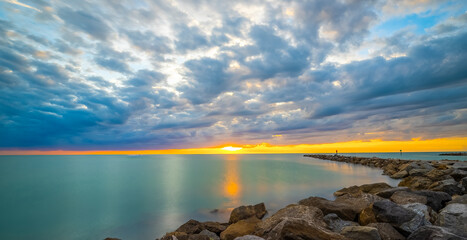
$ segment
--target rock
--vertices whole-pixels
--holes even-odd
[[[189,234],[195,234],[199,233],[203,230],[204,230],[203,224],[195,220],[191,219],[189,221],[185,223],[175,230],[175,232],[181,232]]]
[[[436,182],[435,182],[429,186],[429,189],[435,191],[440,191],[448,193],[450,195],[458,194],[462,194],[462,188],[458,186],[459,184],[453,179],[448,179]]]
[[[432,182],[429,178],[421,176],[411,176],[404,178],[398,185],[398,186],[409,187],[409,188],[417,190],[426,189],[432,184]]]
[[[467,204],[467,194],[465,194],[461,196],[458,195],[452,196],[452,200],[446,203],[447,205],[455,203]]]
[[[386,183],[382,182],[379,183],[367,184],[365,184],[360,186],[359,188],[365,193],[376,194],[376,193],[384,190],[394,188],[392,187]]]
[[[385,198],[390,198],[395,192],[402,191],[406,191],[410,192],[411,190],[407,187],[398,187],[394,188],[388,189],[376,193],[376,195]]]
[[[263,238],[253,235],[246,235],[244,236],[235,238],[234,240],[264,240]]]
[[[455,168],[450,174],[450,175],[454,180],[458,182],[459,181],[465,177],[467,177],[467,171]]]
[[[205,235],[197,234],[190,234],[192,235],[188,235],[188,240],[210,240],[210,237]],[[186,240],[182,238],[181,238],[178,240]]]
[[[253,234],[256,230],[257,226],[261,221],[255,216],[254,216],[247,219],[240,220],[230,225],[220,234],[220,238],[223,240],[232,240],[236,238],[241,236]]]
[[[391,175],[391,178],[398,179],[400,179],[408,176],[409,175],[407,171],[405,170],[401,170],[395,173],[396,174]]]
[[[220,240],[219,236],[215,233],[205,229],[206,230],[204,230],[199,233],[200,235],[204,235],[208,237],[209,237],[210,240]]]
[[[246,206],[242,206],[235,208],[232,212],[230,216],[229,223],[235,223],[241,220],[250,218],[250,217],[254,216],[259,219],[261,219],[267,212],[264,203],[260,203],[260,204]]]
[[[452,200],[451,196],[448,194],[444,192],[439,192],[427,190],[422,190],[420,191],[413,191],[415,194],[428,197],[427,198],[427,203],[426,205],[430,206],[433,210],[437,211],[437,212],[444,207],[446,203]]]
[[[326,199],[318,197],[310,197],[299,201],[299,205],[311,206],[319,208],[326,215],[331,213],[335,213],[341,218],[345,220],[349,220],[351,221],[355,220],[357,215],[360,212],[356,208],[354,204],[350,204],[345,202],[341,203],[333,201],[330,201]]]
[[[326,224],[323,219],[323,212],[319,209],[315,207],[302,205],[290,205],[285,208],[281,209],[276,213],[262,222],[258,224],[258,228],[254,235],[260,236],[267,240],[278,239],[283,239],[287,237],[287,239],[299,239],[300,235],[304,239],[343,239],[343,236],[332,232],[326,228]]]
[[[180,239],[188,240],[188,234],[183,232],[169,232],[171,233],[167,233],[160,239],[163,240],[173,240],[175,237],[175,239],[179,239],[182,240]]]
[[[451,166],[453,169],[457,169],[467,171],[467,162],[463,161],[458,161],[460,162],[456,162]]]
[[[227,228],[226,224],[222,224],[217,222],[203,222],[202,224],[204,229],[205,229],[218,235]]]
[[[346,237],[350,239],[372,240],[379,240],[381,239],[379,233],[377,229],[373,227],[363,226],[347,226],[342,229],[341,234]]]
[[[448,205],[439,212],[438,218],[436,222],[437,225],[456,230],[451,230],[451,232],[463,234],[462,235],[467,238],[467,204],[454,203]]]
[[[367,226],[372,227],[373,227],[377,229],[380,236],[382,240],[405,240],[406,238],[395,229],[393,228],[391,224],[387,223],[372,223]]]
[[[410,163],[403,164],[399,166],[398,170],[400,171],[404,170],[408,172],[411,170],[415,168],[419,168],[418,164],[414,162],[410,162]]]
[[[452,169],[441,170],[437,169],[434,169],[430,171],[424,176],[426,177],[433,181],[439,181],[447,179],[452,178],[452,177],[448,175],[454,170]]]
[[[414,212],[398,205],[386,199],[380,201],[376,201],[373,205],[373,210],[375,217],[378,222],[383,222],[390,223],[394,227],[400,231],[405,235],[409,234],[424,224],[423,218]]]
[[[426,205],[419,203],[408,203],[401,206],[407,209],[411,210],[418,214],[424,218],[424,225],[431,225],[431,223],[435,221],[437,216],[437,213],[432,210],[431,208]]]
[[[427,202],[427,198],[424,196],[419,195],[405,191],[397,191],[399,192],[395,192],[389,199],[398,204],[418,203],[426,204]]]
[[[463,189],[463,193],[466,194],[467,192],[467,177],[465,177],[461,179],[461,182],[460,180]]]
[[[430,169],[418,168],[417,169],[413,169],[409,171],[409,175],[412,176],[423,176],[430,171]]]
[[[389,176],[394,174],[394,173],[398,172],[397,167],[394,163],[390,163],[382,167],[383,170],[383,172],[385,175],[389,175]]]
[[[411,234],[407,239],[408,240],[428,240],[426,239],[435,240],[457,240],[466,239],[462,237],[450,232],[449,229],[437,226],[422,226]]]
[[[339,197],[337,196],[342,196],[346,194],[350,194],[354,195],[357,194],[361,194],[362,192],[362,190],[357,186],[352,186],[350,187],[341,189],[333,193],[334,196]]]
[[[370,206],[362,210],[359,215],[358,220],[359,224],[362,225],[367,225],[371,223],[377,223],[375,215],[373,211],[372,205],[370,205]]]
[[[358,225],[356,222],[348,221],[343,220],[338,217],[337,214],[332,213],[327,215],[323,217],[323,219],[327,225],[330,230],[337,233],[341,232],[342,228],[348,226],[356,226]]]

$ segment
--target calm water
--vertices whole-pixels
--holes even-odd
[[[347,156],[368,157],[391,158],[396,159],[419,160],[444,160],[442,159],[456,160],[467,161],[467,156],[442,156],[438,154],[442,153],[446,153],[444,152],[403,152],[402,154],[398,152],[399,153],[338,153],[341,155]]]
[[[332,198],[332,193],[342,187],[367,183],[384,181],[394,186],[398,182],[381,175],[381,171],[361,166],[325,161],[302,157],[302,154],[285,154],[281,155],[172,155],[116,156],[0,156],[0,239],[103,239],[111,236],[126,239],[154,239],[175,228],[189,219],[227,221],[230,210],[234,207],[245,204],[254,204],[264,201],[269,211],[273,212],[286,205],[312,195]],[[210,213],[214,209],[219,209],[218,213]]]

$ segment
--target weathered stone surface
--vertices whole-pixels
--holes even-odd
[[[232,240],[236,238],[241,236],[253,234],[256,230],[257,229],[257,225],[262,221],[255,216],[254,216],[247,219],[244,219],[237,222],[228,226],[226,230],[225,230],[220,234],[220,238],[223,240]]]
[[[371,205],[372,203],[376,201],[382,200],[384,199],[380,197],[373,194],[365,193],[360,193],[362,194],[355,195],[351,195],[349,194],[341,196],[336,198],[334,202],[347,204],[353,206],[355,211],[359,213],[364,209]]]
[[[463,189],[463,193],[466,194],[467,194],[467,177],[463,177],[465,178],[462,178],[460,182],[461,182],[461,185]]]
[[[427,203],[426,205],[430,206],[433,210],[438,211],[444,207],[446,203],[452,200],[451,196],[448,194],[444,192],[439,192],[427,190],[423,190],[419,191],[413,191],[413,193],[423,196],[427,196]]]
[[[242,206],[235,208],[232,212],[230,216],[229,223],[235,223],[241,220],[246,219],[247,219],[254,216],[259,219],[261,219],[267,212],[264,203],[260,203],[260,204],[246,206]]]
[[[353,204],[345,203],[347,202],[341,203],[337,202],[318,197],[309,197],[309,198],[299,201],[299,205],[311,206],[319,208],[325,214],[335,213],[336,214],[341,218],[345,220],[349,220],[351,221],[355,220],[357,215],[359,212]]]
[[[338,214],[332,213],[327,215],[323,217],[323,219],[327,225],[330,230],[337,233],[341,232],[342,228],[348,226],[358,226],[358,223],[350,221],[347,221],[343,220],[336,215]]]
[[[363,226],[347,226],[342,229],[341,234],[346,237],[350,239],[373,240],[380,240],[381,238],[377,229],[373,227]]]
[[[342,196],[346,194],[361,194],[362,192],[362,191],[359,186],[352,186],[350,187],[344,188],[337,191],[332,194],[337,197],[339,196]]]
[[[452,178],[449,174],[454,170],[452,169],[441,170],[437,169],[434,169],[430,171],[424,176],[426,177],[433,181],[439,181],[447,179]]]
[[[204,235],[208,237],[209,237],[210,240],[220,240],[220,237],[215,233],[205,229],[206,230],[204,230],[199,233],[200,235]]]
[[[263,238],[253,235],[246,235],[244,236],[238,237],[233,240],[264,240]]]
[[[384,199],[386,200],[376,201],[373,205],[373,211],[378,222],[384,222],[389,223],[406,235],[411,233],[424,224],[424,218],[414,212],[396,204],[391,201]]]
[[[427,189],[432,183],[432,182],[429,178],[421,176],[411,176],[404,178],[397,186],[408,187],[415,190]]]
[[[418,203],[426,204],[427,202],[427,198],[424,196],[419,195],[405,191],[397,191],[399,192],[395,192],[389,199],[398,204]]]
[[[446,203],[448,204],[459,203],[463,204],[467,204],[467,194],[465,194],[460,196],[458,195],[452,196],[452,200]]]
[[[437,216],[437,213],[432,210],[431,208],[426,205],[419,203],[408,203],[401,206],[407,209],[411,210],[423,217],[425,222],[424,221],[424,225],[431,225],[431,223],[435,221]]]
[[[465,238],[450,232],[449,229],[437,226],[422,226],[410,235],[407,239],[408,240],[458,240],[465,239]]]
[[[174,237],[181,240],[183,239],[186,240],[188,239],[188,234],[184,232],[169,232],[171,233],[167,233],[160,239],[163,240],[173,240],[174,238]]]
[[[436,224],[437,225],[455,230],[451,230],[452,232],[461,234],[465,237],[467,237],[467,204],[454,203],[448,205],[440,211]]]
[[[418,164],[414,162],[410,162],[405,164],[400,165],[398,169],[399,169],[399,171],[405,170],[405,171],[409,172],[411,170],[415,168],[419,168]]]
[[[366,184],[362,185],[359,187],[363,192],[372,194],[376,194],[376,193],[387,189],[391,189],[392,187],[386,183],[382,182],[378,182],[380,183]]]
[[[393,228],[391,224],[387,223],[372,223],[367,226],[372,227],[373,227],[377,229],[380,236],[382,240],[405,240],[406,238],[395,229]]]
[[[204,230],[203,224],[195,220],[191,219],[185,223],[175,230],[175,232],[183,232],[189,234],[195,234],[199,233],[203,230]]]
[[[372,207],[373,207],[371,204],[370,206],[362,210],[359,215],[358,221],[360,225],[367,225],[371,223],[376,223],[377,221],[374,213]]]
[[[419,168],[415,168],[417,169],[413,169],[409,171],[409,175],[412,176],[422,176],[429,172],[430,170],[431,169]]]
[[[462,188],[458,186],[459,184],[453,179],[448,179],[436,182],[435,182],[429,186],[429,189],[435,191],[440,191],[448,193],[450,195],[458,194],[462,194]]]
[[[210,240],[210,238],[208,236],[199,234],[190,234],[192,235],[188,235],[188,240]],[[178,239],[181,240],[186,240],[184,239]]]
[[[376,193],[376,195],[385,198],[390,198],[395,192],[402,191],[406,191],[410,192],[411,190],[407,187],[398,187],[394,188],[388,189]]]
[[[398,179],[400,179],[408,176],[409,175],[407,171],[405,170],[401,170],[397,172],[392,175],[391,174],[391,178]]]
[[[202,224],[204,229],[205,229],[214,233],[218,235],[227,228],[226,224],[220,224],[222,223],[207,221],[209,222],[203,222]]]
[[[319,209],[315,207],[302,205],[290,205],[280,210],[276,213],[262,222],[258,224],[258,228],[254,235],[260,236],[267,240],[278,239],[300,239],[300,235],[304,239],[343,239],[343,236],[334,233],[326,228],[326,224],[323,219],[323,212]]]
[[[457,169],[453,169],[453,170],[450,174],[450,175],[454,180],[458,182],[458,180],[459,182],[462,178],[467,177],[467,171],[459,169],[455,168]]]

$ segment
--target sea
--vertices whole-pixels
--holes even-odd
[[[229,154],[225,155],[126,155],[20,156],[0,156],[0,239],[103,239],[107,237],[117,237],[123,239],[146,240],[160,238],[164,233],[172,231],[190,219],[227,222],[231,210],[237,206],[255,204],[264,202],[270,214],[287,205],[311,196],[317,196],[333,199],[332,193],[344,187],[377,182],[385,182],[393,186],[397,185],[398,181],[382,175],[382,171],[378,169],[305,157],[301,154]],[[341,154],[355,156],[429,160],[452,159],[467,160],[466,156],[439,156],[439,153],[361,153],[359,154]]]

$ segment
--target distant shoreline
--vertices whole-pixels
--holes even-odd
[[[442,156],[467,156],[467,152],[456,152],[452,153],[442,153],[438,155]]]

